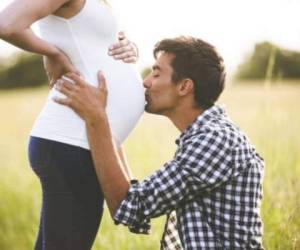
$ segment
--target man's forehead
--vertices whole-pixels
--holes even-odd
[[[164,52],[160,52],[157,56],[156,60],[153,66],[152,67],[153,70],[161,70],[165,69],[172,68],[171,65],[172,60],[174,59],[175,55],[170,53]]]

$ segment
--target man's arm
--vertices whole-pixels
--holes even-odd
[[[112,217],[120,205],[122,201],[126,196],[130,185],[129,179],[123,168],[122,163],[118,156],[116,147],[113,140],[110,130],[106,114],[104,114],[100,117],[99,115],[99,122],[87,122],[86,125],[89,143],[90,144],[93,160],[96,167],[96,173],[99,181],[107,203],[109,209]]]
[[[123,147],[123,146],[119,145],[121,146],[118,146],[118,155],[122,163],[122,165],[124,168],[124,170],[130,180],[132,179],[132,173],[128,163],[125,151]]]
[[[57,81],[57,88],[64,94],[69,97],[72,96],[72,98],[62,99],[55,99],[59,103],[71,107],[86,122],[86,129],[97,176],[99,181],[112,217],[122,201],[125,198],[130,186],[130,182],[129,178],[125,172],[122,161],[118,155],[118,149],[114,142],[110,129],[107,117],[105,110],[107,94],[105,79],[101,74],[97,75],[101,84],[98,88],[86,84],[84,80],[74,73],[66,74],[67,77],[74,81],[76,85],[69,83],[69,88],[67,84],[61,85],[62,80]]]

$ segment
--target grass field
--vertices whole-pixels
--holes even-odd
[[[258,85],[234,86],[229,86],[219,103],[224,103],[230,116],[247,133],[258,150],[265,159],[266,165],[264,184],[264,198],[262,208],[262,214],[264,222],[264,245],[266,249],[276,250],[300,249],[300,120],[300,84],[277,84],[266,89]],[[47,93],[46,87],[33,89],[0,92],[0,112],[1,116],[0,129],[0,198],[0,250],[29,250],[33,248],[37,227],[40,205],[40,187],[37,179],[30,169],[27,159],[27,141],[30,128],[44,101]],[[164,118],[148,115],[144,115],[137,127],[125,144],[129,159],[134,175],[141,179],[159,167],[173,155],[175,148],[174,141],[179,134],[169,121]],[[159,241],[162,231],[165,218],[160,218],[153,221],[152,226],[152,232],[150,236],[138,236],[128,233],[126,228],[114,226],[106,210],[93,250],[150,250],[159,249]]]

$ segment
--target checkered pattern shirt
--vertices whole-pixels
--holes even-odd
[[[140,183],[134,181],[131,186],[126,197],[122,202],[114,217],[116,224],[124,224],[134,233],[148,233],[150,229],[150,219],[165,214],[169,215],[167,221],[160,249],[177,250],[184,249],[188,250],[201,249],[263,249],[261,241],[262,235],[262,223],[260,215],[260,206],[262,195],[262,181],[264,164],[263,160],[257,153],[247,138],[232,122],[225,113],[224,109],[218,106],[213,106],[200,115],[185,131],[176,141],[178,148],[173,159],[166,164],[147,179]]]

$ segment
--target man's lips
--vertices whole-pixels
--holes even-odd
[[[149,93],[145,93],[145,100],[148,102],[150,98]]]

